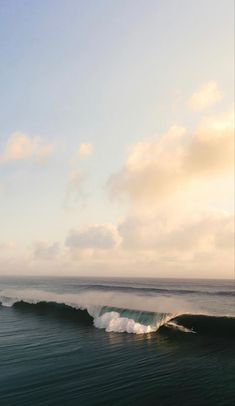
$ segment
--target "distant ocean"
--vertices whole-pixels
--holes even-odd
[[[14,278],[0,277],[0,406],[25,406],[152,405],[192,406],[196,405],[231,406],[235,404],[235,315],[234,282],[226,280],[129,279],[61,278]]]

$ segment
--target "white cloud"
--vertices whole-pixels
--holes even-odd
[[[69,174],[68,185],[67,183],[68,189],[68,190],[79,189],[81,186],[85,178],[85,176],[83,172],[78,170],[72,170]]]
[[[129,214],[116,226],[121,239],[118,262],[123,263],[124,259],[131,264],[135,259],[137,269],[141,268],[156,275],[201,277],[208,276],[232,277],[234,264],[234,216],[229,212],[232,208],[234,185],[234,118],[233,113],[229,112],[215,116],[204,118],[194,133],[189,133],[185,128],[174,126],[164,135],[145,139],[133,145],[121,170],[110,177],[108,184],[109,190],[114,198],[127,197],[129,201]],[[228,211],[223,210],[227,207]]]
[[[122,245],[124,249],[132,250],[153,251],[156,257],[163,255],[176,256],[181,257],[186,255],[192,257],[197,253],[212,252],[214,256],[218,250],[224,250],[231,253],[233,251],[234,231],[234,216],[230,214],[221,212],[210,212],[191,217],[184,217],[181,222],[176,222],[174,218],[164,219],[160,219],[156,216],[148,217],[150,218],[134,216],[127,218],[119,225],[118,230],[122,238]]]
[[[117,244],[118,240],[117,232],[113,226],[105,225],[93,225],[81,230],[71,230],[66,240],[66,246],[72,249],[82,249],[80,250],[87,249],[108,250],[112,248]]]
[[[78,169],[80,160],[85,158],[92,154],[93,149],[91,144],[87,143],[87,144],[83,143],[75,153],[72,157],[69,162],[71,168],[66,186],[65,195],[65,202],[64,207],[69,208],[76,207],[80,202],[84,206],[86,200],[88,196],[84,189],[84,183],[88,175],[83,171],[85,170]]]
[[[222,99],[223,95],[223,94],[219,89],[218,85],[216,81],[209,81],[209,82],[205,84],[197,91],[193,93],[188,103],[191,110],[196,111],[201,111],[212,106]]]
[[[33,255],[35,259],[40,260],[54,260],[58,255],[60,251],[59,245],[60,244],[56,242],[51,244],[46,243],[46,242],[41,241],[39,242],[35,242],[33,248]]]
[[[84,183],[86,179],[86,174],[80,170],[71,170],[69,174],[69,177],[66,186],[65,195],[64,208],[69,209],[75,207],[77,207],[78,203],[82,204],[84,206],[85,203],[87,198],[87,194],[84,189]]]
[[[194,213],[187,217],[182,218],[178,223],[176,218],[171,216],[168,218],[160,218],[156,215],[151,217],[142,216],[132,216],[128,217],[119,225],[118,230],[122,239],[122,243],[120,247],[124,252],[128,260],[136,258],[138,271],[138,260],[147,272],[152,269],[152,274],[166,276],[196,277],[232,277],[234,270],[234,217],[232,214],[220,212],[208,212],[195,215]]]
[[[91,144],[89,143],[82,143],[79,147],[78,154],[80,158],[85,158],[91,155],[93,151],[93,148]]]
[[[132,202],[157,203],[162,199],[167,197],[171,198],[175,194],[184,193],[186,189],[193,185],[195,190],[195,183],[204,183],[233,173],[234,157],[234,120],[233,113],[229,112],[218,117],[205,118],[194,134],[188,134],[185,128],[173,126],[166,134],[148,139],[139,142],[131,147],[129,155],[126,162],[121,171],[111,176],[108,182],[109,189],[114,197],[127,196]]]
[[[7,141],[3,152],[0,158],[0,163],[4,164],[15,161],[24,161],[33,159],[39,163],[45,162],[49,157],[52,153],[53,149],[52,145],[44,143],[41,137],[37,136],[30,136],[26,134],[19,132],[13,132],[9,137]]]

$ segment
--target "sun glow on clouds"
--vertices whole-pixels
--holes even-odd
[[[201,276],[205,274],[217,274],[222,268],[226,275],[232,277],[234,252],[234,214],[220,210],[220,197],[233,200],[234,180],[234,115],[232,110],[222,114],[203,118],[194,132],[190,133],[184,127],[172,126],[166,134],[144,139],[130,147],[129,154],[121,170],[111,176],[108,182],[108,188],[113,198],[125,197],[129,199],[130,211],[118,226],[118,231],[122,240],[122,249],[138,258],[141,254],[146,257],[146,268],[150,259],[152,266],[168,275],[174,275],[174,269],[179,268],[182,275],[187,276]]]
[[[19,132],[15,132],[10,135],[6,143],[3,153],[0,157],[0,163],[4,164],[15,161],[24,161],[34,159],[38,163],[44,163],[51,155],[53,151],[53,145],[44,143],[41,137],[37,136],[30,136],[26,134]]]
[[[82,143],[79,148],[78,153],[78,154],[80,158],[85,158],[91,155],[93,151],[93,148],[91,144],[89,143]]]
[[[191,133],[184,127],[172,126],[166,134],[144,139],[130,147],[128,156],[121,170],[109,178],[108,188],[114,199],[125,196],[129,199],[129,209],[125,216],[114,225],[98,225],[90,224],[86,227],[71,230],[65,240],[65,246],[72,263],[85,267],[103,265],[102,273],[108,268],[112,273],[116,268],[121,273],[131,269],[137,275],[143,274],[143,271],[153,275],[173,276],[178,268],[181,276],[198,276],[218,274],[223,267],[224,276],[231,276],[233,269],[234,215],[219,208],[219,194],[227,193],[227,201],[232,196],[228,191],[228,184],[233,191],[233,167],[234,163],[233,144],[234,117],[232,111],[221,114],[203,118],[195,130]]]
[[[136,204],[143,202],[147,204],[155,203],[172,195],[176,192],[182,193],[182,189],[191,186],[195,187],[195,183],[199,180],[202,183],[214,178],[225,176],[232,172],[234,161],[234,118],[232,113],[229,112],[218,117],[205,118],[193,134],[188,133],[186,129],[174,126],[165,134],[144,140],[135,144],[131,147],[129,155],[126,162],[121,171],[111,176],[108,183],[109,188],[113,196],[127,196]]]
[[[223,98],[223,94],[219,89],[218,85],[216,81],[209,81],[209,82],[203,85],[198,91],[194,92],[189,101],[189,107],[195,112],[204,110],[212,106],[218,102]]]

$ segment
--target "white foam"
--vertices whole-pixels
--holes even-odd
[[[158,327],[157,326],[145,325],[136,322],[132,319],[125,317],[120,317],[120,313],[113,311],[112,312],[108,312],[94,319],[94,324],[97,328],[104,329],[108,332],[120,332],[118,333],[124,332],[138,334],[143,334],[157,331]]]

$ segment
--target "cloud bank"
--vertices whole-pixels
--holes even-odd
[[[118,240],[117,237],[117,232],[113,226],[105,225],[93,225],[81,230],[71,230],[66,240],[66,246],[72,249],[89,249],[108,250],[116,246]]]
[[[135,144],[131,147],[129,155],[126,162],[121,170],[109,178],[108,185],[109,189],[113,197],[128,196],[132,202],[155,202],[172,195],[176,192],[193,184],[198,181],[204,181],[225,175],[233,169],[234,161],[234,115],[230,112],[215,118],[211,117],[204,120],[193,134],[188,133],[185,128],[174,126],[165,134],[144,140]]]
[[[71,222],[60,241],[36,241],[28,254],[23,255],[18,251],[17,260],[29,274],[33,270],[46,273],[51,272],[63,274],[65,269],[71,274],[136,276],[185,277],[234,277],[234,217],[233,213],[234,187],[234,117],[233,110],[227,112],[202,118],[193,131],[182,126],[172,125],[166,133],[144,138],[129,147],[128,154],[120,168],[108,178],[107,187],[112,197],[121,206],[120,217],[114,217],[110,224],[89,222],[89,216],[85,212],[83,227],[73,226]],[[37,161],[51,153],[50,145],[45,144],[41,138],[28,136],[21,133],[15,133],[10,136],[1,157],[1,163],[6,164],[10,162],[32,160]],[[66,187],[65,206],[77,208],[77,216],[84,214],[76,204],[85,200],[84,182],[88,180],[80,159],[92,154],[92,144],[81,144],[79,150],[69,163],[71,167]],[[217,84],[210,82],[191,97],[191,106],[195,112],[209,107],[221,98]],[[3,242],[0,245],[0,266],[5,269],[16,269],[16,259],[10,257],[8,244]],[[87,205],[93,204],[88,211],[97,203],[88,199]],[[126,200],[122,207],[122,198]]]

